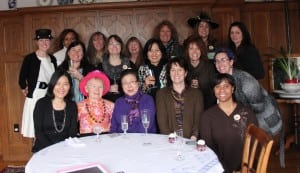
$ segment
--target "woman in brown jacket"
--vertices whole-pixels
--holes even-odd
[[[186,77],[188,72],[188,66],[187,61],[183,58],[174,58],[169,61],[166,68],[167,74],[167,87],[159,90],[156,95],[157,117],[159,129],[162,134],[167,134],[179,131],[183,131],[183,136],[192,140],[197,140],[199,132],[200,117],[203,111],[203,99],[201,91],[197,89],[192,88],[188,85],[186,81]]]

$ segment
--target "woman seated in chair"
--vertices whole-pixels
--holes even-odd
[[[155,108],[155,104],[153,99],[150,95],[143,93],[139,87],[138,77],[137,70],[129,69],[122,72],[120,77],[122,89],[125,95],[121,97],[116,100],[115,105],[114,111],[112,116],[111,127],[111,132],[122,133],[121,124],[121,119],[123,115],[127,115],[128,124],[128,128],[127,132],[132,133],[144,133],[145,131],[141,119],[141,111],[147,109],[150,115],[150,124],[148,130],[148,132],[152,133],[156,133],[156,125]]]
[[[218,104],[212,107],[205,111],[201,119],[200,128],[200,134],[201,138],[205,140],[207,145],[213,150],[214,150],[223,166],[226,173],[231,173],[234,171],[238,171],[240,168],[242,157],[244,138],[245,133],[248,125],[252,123],[257,125],[257,120],[255,114],[251,110],[244,106],[236,102],[233,95],[236,87],[234,79],[231,75],[227,74],[218,74],[214,79],[212,83],[213,87],[214,94],[218,100]]]
[[[77,123],[77,108],[76,104],[72,99],[73,95],[72,84],[71,76],[67,72],[63,70],[56,70],[52,76],[48,85],[48,88],[46,96],[38,100],[35,107],[33,115],[34,122],[35,136],[36,137],[33,148],[32,147],[32,152],[36,152],[46,147],[64,140],[69,137],[74,137],[78,134]]]
[[[97,70],[96,70],[89,73],[81,79],[80,84],[80,90],[84,96],[88,98],[77,104],[78,108],[78,116],[80,128],[80,134],[88,134],[93,133],[93,126],[100,125],[102,129],[102,132],[109,132],[110,128],[110,124],[112,112],[114,107],[114,103],[101,97],[108,92],[110,88],[110,82],[107,76],[103,73]]]

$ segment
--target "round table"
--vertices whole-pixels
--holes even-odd
[[[216,155],[208,146],[205,151],[197,151],[195,145],[188,145],[184,143],[181,148],[183,160],[175,159],[178,151],[178,144],[170,143],[169,144],[167,135],[152,134],[136,134],[132,133],[127,135],[119,134],[110,134],[100,135],[100,141],[96,141],[96,136],[91,136],[80,138],[79,139],[85,146],[74,146],[65,141],[50,146],[34,154],[27,164],[25,169],[26,173],[53,173],[64,169],[92,163],[98,163],[102,165],[111,173],[154,173],[216,173],[223,172],[223,168]],[[143,144],[151,141],[151,144],[145,145]]]

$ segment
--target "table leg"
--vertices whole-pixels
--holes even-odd
[[[297,108],[297,104],[293,104],[293,109],[294,123],[294,134],[295,132],[294,136],[294,140],[296,141],[294,141],[297,146],[298,144],[298,128],[299,124],[298,121]]]

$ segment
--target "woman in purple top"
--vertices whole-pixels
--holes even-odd
[[[141,121],[140,111],[144,109],[148,109],[150,113],[150,124],[148,130],[149,133],[156,133],[156,129],[155,104],[153,99],[151,96],[144,93],[139,89],[138,76],[136,71],[132,69],[129,69],[122,72],[120,77],[121,83],[122,88],[125,95],[121,97],[116,100],[114,109],[111,121],[111,126],[110,133],[119,133],[123,132],[121,128],[121,119],[122,115],[128,115],[128,128],[127,133],[144,133],[145,131]]]

